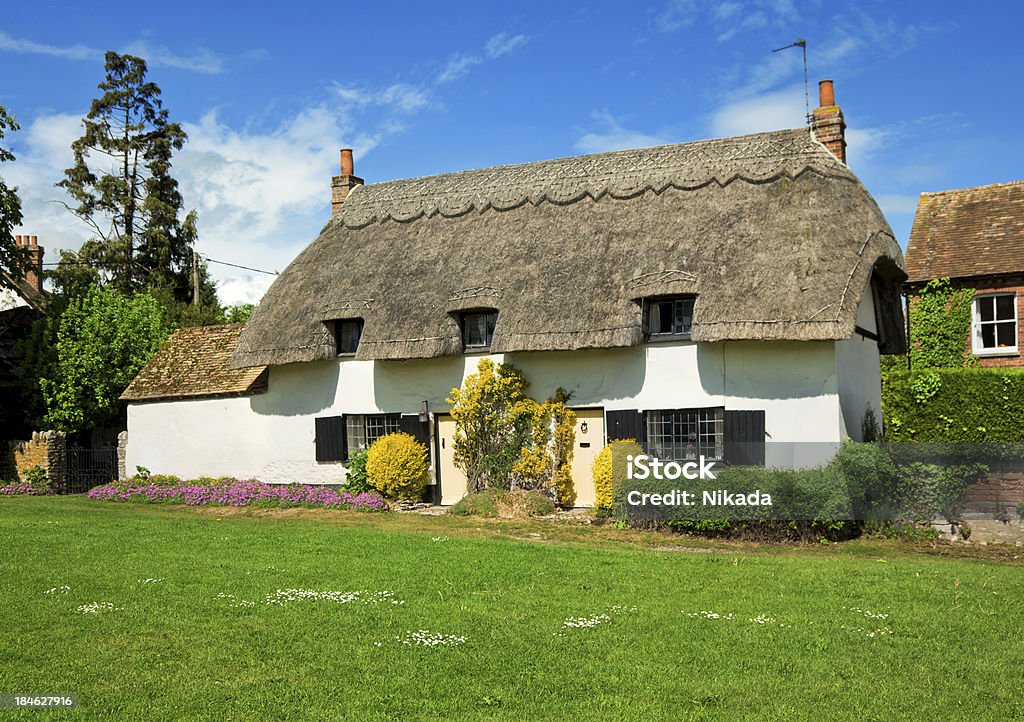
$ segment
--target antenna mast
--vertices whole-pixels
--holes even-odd
[[[806,40],[801,38],[786,46],[772,50],[773,53],[794,47],[800,47],[803,52],[803,64],[805,91],[805,121],[809,127],[812,119],[809,107],[809,98],[808,77]]]

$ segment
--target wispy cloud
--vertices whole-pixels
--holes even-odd
[[[660,13],[655,18],[655,27],[661,32],[673,32],[692,25],[698,17],[698,8],[695,0],[670,0]]]
[[[163,46],[154,44],[146,40],[137,40],[119,48],[118,52],[130,54],[145,58],[150,66],[172,68],[206,74],[219,74],[227,71],[230,59],[207,48],[200,48],[189,54],[177,53]],[[67,46],[58,46],[14,37],[0,30],[0,51],[14,52],[44,55],[72,60],[102,62],[106,52],[78,43]],[[265,56],[265,51],[255,50],[243,54],[240,58],[251,60]]]
[[[391,107],[406,113],[410,113],[421,109],[429,105],[432,101],[429,91],[422,87],[404,83],[398,83],[382,88],[373,89],[365,87],[336,85],[335,90],[339,98],[346,103],[356,106],[372,106]]]
[[[691,26],[699,21],[708,25],[720,42],[724,42],[743,32],[790,22],[798,15],[791,0],[727,0],[723,2],[710,3],[693,0],[669,0],[654,18],[655,29],[664,33],[672,33]]]
[[[602,132],[587,132],[579,138],[574,145],[576,149],[583,153],[596,153],[633,148],[653,146],[665,144],[672,141],[662,136],[625,128],[607,111],[595,111],[591,117],[605,128]]]
[[[504,32],[493,36],[486,42],[482,53],[476,54],[459,53],[451,57],[436,79],[436,83],[442,84],[454,81],[464,76],[474,67],[480,65],[488,60],[497,59],[510,53],[529,42],[528,36],[520,34],[514,35]]]
[[[104,56],[101,51],[79,44],[63,47],[46,44],[24,39],[15,38],[6,33],[0,31],[0,51],[4,51],[46,55],[74,60],[93,60],[100,59]]]

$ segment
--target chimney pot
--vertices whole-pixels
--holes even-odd
[[[364,181],[354,175],[354,168],[352,148],[341,148],[340,153],[341,174],[332,178],[331,186],[332,194],[332,217],[339,213],[345,199],[355,186],[362,185]]]
[[[819,81],[819,106],[823,107],[836,105],[833,80],[829,79]]]
[[[342,148],[340,151],[340,159],[341,175],[354,175],[354,166],[352,148]]]
[[[22,236],[20,235],[15,235],[15,241],[18,246],[22,245]]]
[[[31,245],[34,246],[38,246],[38,239],[36,235],[32,235],[31,238]]]

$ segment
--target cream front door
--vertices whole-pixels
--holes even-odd
[[[438,454],[440,475],[441,505],[452,505],[461,499],[467,491],[467,478],[460,468],[455,465],[454,459],[453,436],[456,428],[454,420],[450,415],[443,414],[436,416]]]
[[[592,470],[596,457],[603,447],[605,435],[603,409],[573,409],[577,416],[575,430],[575,440],[572,464],[572,476],[576,493],[575,506],[593,507],[595,499]]]

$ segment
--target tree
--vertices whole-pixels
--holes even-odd
[[[169,334],[162,307],[154,297],[147,293],[128,296],[110,287],[93,286],[83,298],[71,299],[68,306],[60,316],[55,345],[55,359],[43,369],[39,384],[46,407],[44,423],[50,428],[72,432],[115,423],[120,415],[119,396]]]
[[[21,279],[29,267],[29,259],[27,254],[15,244],[12,232],[22,221],[21,203],[15,188],[8,187],[0,176],[0,269],[11,279]],[[6,131],[16,131],[19,127],[15,120],[1,104],[0,106],[0,140],[4,139]],[[14,160],[15,155],[0,145],[0,163]],[[4,275],[0,273],[0,288],[8,285]]]
[[[107,52],[105,64],[106,78],[98,87],[104,94],[93,101],[83,122],[84,134],[72,144],[75,165],[65,170],[63,180],[56,184],[67,192],[76,205],[67,207],[90,226],[95,234],[71,261],[96,265],[105,280],[110,280],[118,291],[129,293],[146,288],[167,290],[180,302],[190,298],[192,249],[196,238],[196,213],[192,210],[182,219],[183,202],[176,180],[170,175],[173,152],[181,149],[188,136],[178,123],[169,122],[169,112],[162,106],[160,87],[146,79],[147,65],[143,58]]]
[[[496,365],[490,359],[484,358],[479,362],[477,373],[469,375],[464,381],[461,389],[453,388],[447,401],[452,405],[451,413],[457,428],[453,437],[454,462],[466,472],[470,491],[475,492],[494,487],[509,489],[511,484],[511,471],[519,459],[523,447],[527,445],[530,434],[534,402],[524,395],[528,384],[521,370],[509,364]]]

